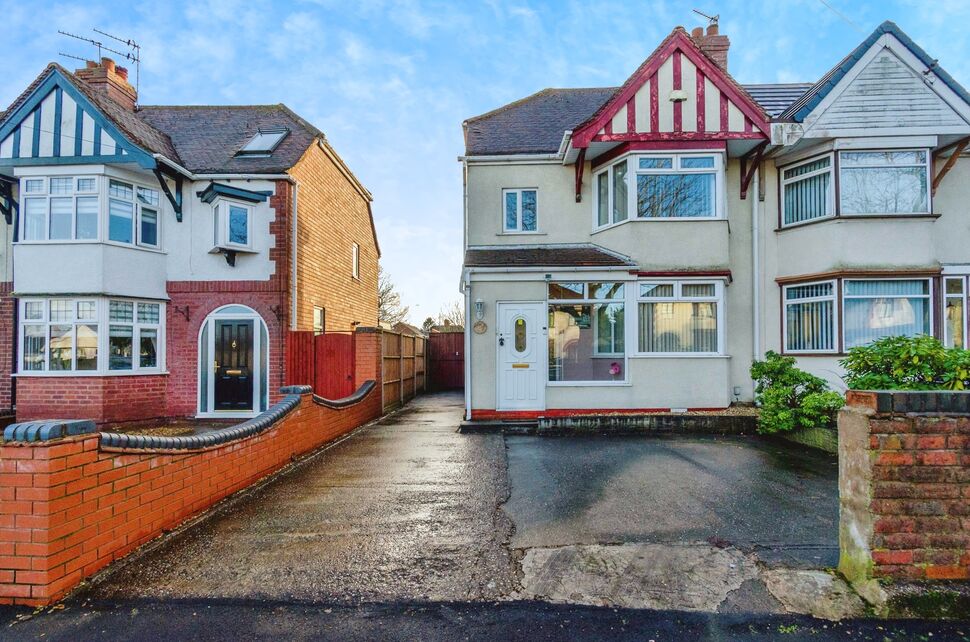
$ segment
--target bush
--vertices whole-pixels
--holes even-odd
[[[764,434],[788,431],[804,428],[828,428],[834,425],[836,414],[844,404],[843,396],[829,389],[824,380],[795,367],[795,358],[782,356],[769,350],[764,361],[755,361],[751,368],[751,377],[756,383],[756,400],[761,407],[758,430]]]
[[[840,363],[846,371],[845,382],[850,389],[888,390],[961,390],[970,389],[970,351],[954,348],[948,349],[938,340],[929,336],[922,335],[913,337],[886,337],[861,347],[852,348]]]

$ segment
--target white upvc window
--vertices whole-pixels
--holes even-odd
[[[843,344],[845,349],[866,345],[877,339],[890,336],[933,335],[933,315],[931,301],[931,283],[928,278],[914,279],[844,279],[843,284]]]
[[[538,190],[534,188],[508,188],[502,190],[503,214],[503,229],[505,233],[528,233],[537,231],[538,213]]]
[[[943,290],[943,338],[945,346],[953,348],[965,348],[967,344],[968,289],[967,276],[961,275],[957,276],[945,276]]]
[[[595,175],[594,211],[596,212],[595,227],[603,227],[627,221],[632,206],[628,180],[629,158],[624,159],[611,165],[599,173]]]
[[[723,354],[724,338],[724,324],[723,281],[684,280],[680,281],[655,280],[638,282],[638,355],[690,355],[711,356]]]
[[[838,351],[837,330],[838,324],[837,287],[835,280],[783,286],[783,332],[785,352],[813,354],[834,353]]]
[[[359,279],[360,275],[360,249],[358,243],[352,243],[351,254],[351,274],[354,279]]]
[[[20,303],[20,374],[60,374],[71,373],[94,374],[156,373],[163,371],[164,351],[164,304],[158,302],[93,297],[89,298],[21,298]]]
[[[220,198],[214,203],[214,246],[232,249],[250,250],[253,248],[253,225],[254,207],[236,201]]]
[[[625,317],[625,294],[627,285],[623,282],[553,282],[548,284],[549,382],[554,384],[559,382],[626,383]]]
[[[780,168],[781,190],[782,226],[788,226],[829,217],[834,214],[834,187],[833,174],[834,156],[830,153]]]
[[[111,178],[108,181],[108,240],[115,242],[153,248],[159,248],[159,228],[160,194],[158,190]]]
[[[93,176],[54,176],[50,177],[26,177],[21,179],[21,208],[22,226],[20,238],[26,241],[96,241],[99,237],[99,207],[98,178]]]
[[[931,155],[928,149],[912,149],[908,150],[839,151],[839,183],[840,215],[930,214],[931,210],[929,188]]]

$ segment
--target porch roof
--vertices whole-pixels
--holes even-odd
[[[473,247],[466,250],[464,263],[465,267],[502,267],[517,268],[542,267],[637,267],[630,258],[593,244],[559,245],[551,244],[540,246],[487,246]]]

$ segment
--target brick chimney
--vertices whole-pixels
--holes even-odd
[[[691,36],[700,49],[716,62],[723,70],[727,71],[728,65],[728,51],[730,44],[729,38],[725,35],[718,34],[718,26],[716,23],[708,26],[706,35],[702,27],[697,27],[692,30]]]
[[[114,60],[104,57],[99,64],[93,61],[88,61],[86,67],[75,71],[76,76],[87,83],[91,88],[107,97],[127,110],[134,111],[137,100],[137,93],[135,89],[128,81],[128,70],[115,64]]]

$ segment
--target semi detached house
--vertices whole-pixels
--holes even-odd
[[[839,355],[886,335],[932,334],[952,346],[966,346],[970,256],[970,163],[962,155],[970,138],[970,95],[896,25],[887,21],[815,84],[739,85],[728,72],[729,39],[716,28],[673,31],[621,87],[546,90],[464,122],[465,254],[462,282],[468,313],[466,410],[471,418],[518,418],[597,411],[719,409],[754,397],[748,367],[769,349],[798,357],[800,366],[840,386]]]
[[[17,419],[83,418],[105,423],[160,417],[250,417],[268,407],[287,382],[286,365],[288,330],[348,331],[358,324],[377,325],[377,244],[370,212],[371,197],[318,130],[282,104],[259,106],[140,106],[126,71],[104,58],[72,73],[51,63],[0,118],[0,314],[0,410],[15,407]]]

